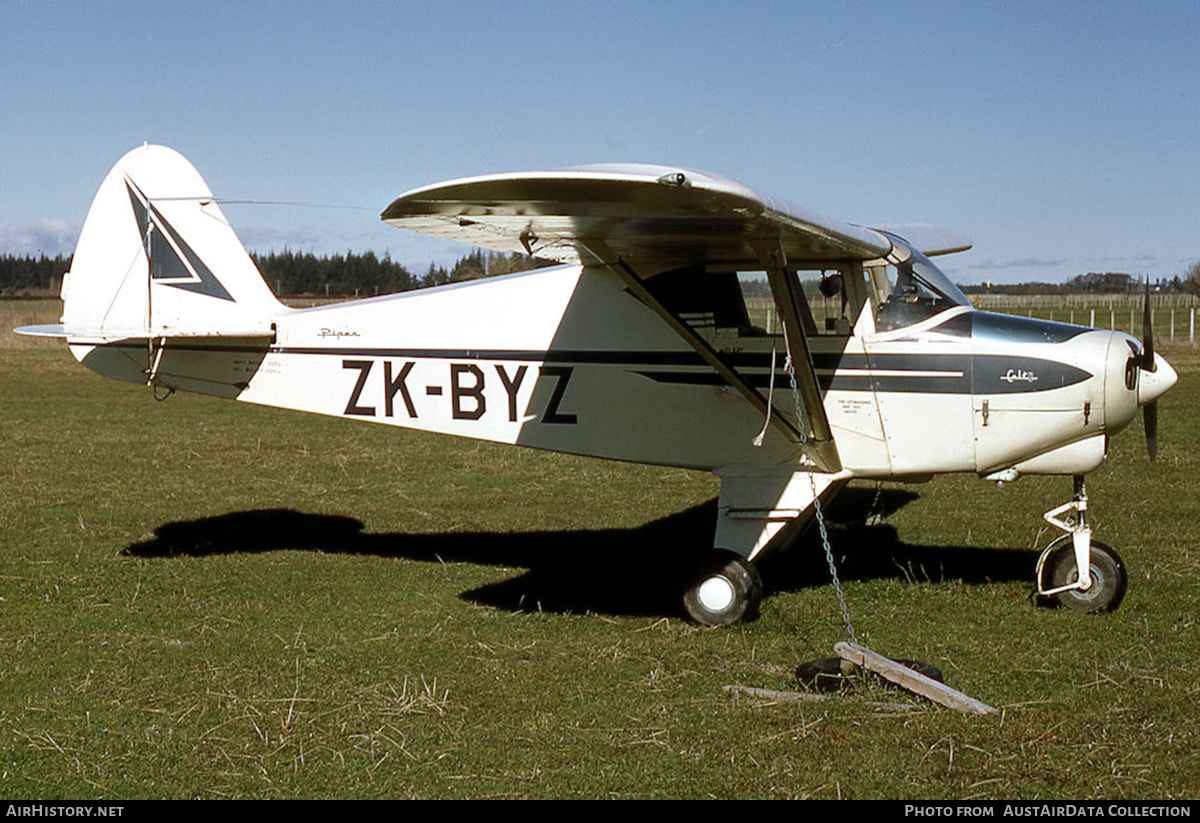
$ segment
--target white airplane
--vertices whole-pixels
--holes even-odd
[[[287,308],[273,296],[195,168],[170,148],[148,145],[127,153],[108,174],[93,202],[63,287],[62,325],[18,329],[21,333],[64,337],[76,359],[99,374],[168,391],[187,390],[270,406],[576,454],[711,471],[721,480],[715,538],[682,595],[686,614],[703,625],[726,625],[754,615],[763,592],[755,560],[804,531],[850,480],[919,481],[944,472],[971,472],[999,482],[1034,473],[1074,477],[1073,499],[1045,516],[1065,532],[1041,554],[1035,578],[1039,595],[1085,611],[1111,610],[1121,601],[1128,577],[1118,554],[1091,536],[1083,476],[1103,463],[1110,436],[1130,423],[1142,405],[1153,457],[1157,399],[1177,381],[1171,365],[1152,351],[1148,319],[1145,345],[1126,334],[977,311],[928,258],[970,248],[960,237],[926,226],[871,228],[847,224],[786,204],[716,174],[653,166],[605,166],[460,179],[410,191],[388,206],[381,218],[392,225],[505,252],[521,252],[567,265],[307,309]]]

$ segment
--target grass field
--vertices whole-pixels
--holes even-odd
[[[702,630],[678,619],[670,581],[674,559],[704,546],[717,485],[704,474],[593,461],[255,408],[188,394],[157,404],[143,388],[96,378],[54,344],[17,347],[6,339],[0,360],[0,789],[7,798],[531,797],[536,798],[1194,798],[1200,795],[1200,628],[1198,500],[1200,357],[1193,348],[1166,348],[1182,379],[1161,403],[1160,457],[1148,465],[1139,424],[1117,437],[1109,460],[1088,482],[1097,537],[1119,548],[1131,572],[1130,591],[1118,612],[1096,617],[1029,604],[1036,550],[1050,538],[1040,513],[1069,498],[1070,480],[1026,478],[1001,490],[970,475],[883,489],[899,543],[851,530],[838,535],[846,597],[861,642],[880,652],[940,665],[951,685],[1003,710],[997,717],[967,717],[875,685],[820,702],[782,703],[729,695],[726,684],[794,690],[793,667],[830,651],[846,635],[819,552],[803,544],[772,563],[761,619],[727,630]],[[865,485],[842,496],[843,515],[865,511],[875,490]]]

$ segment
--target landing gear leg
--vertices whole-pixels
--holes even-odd
[[[1112,611],[1118,607],[1126,591],[1128,577],[1122,560],[1112,548],[1092,539],[1092,531],[1086,520],[1087,496],[1083,475],[1074,476],[1074,495],[1072,501],[1044,514],[1046,521],[1067,533],[1055,540],[1044,550],[1038,562],[1036,577],[1038,596],[1058,605],[1092,613]]]
[[[775,542],[783,543],[800,532],[816,519],[821,502],[829,502],[849,481],[848,474],[833,474],[798,471],[793,468],[732,466],[717,470],[721,483],[714,546],[685,584],[682,600],[687,617],[704,626],[726,626],[756,617],[764,586],[753,562]]]

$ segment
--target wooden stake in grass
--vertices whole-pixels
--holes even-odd
[[[899,686],[939,704],[966,713],[981,714],[995,714],[998,710],[868,649],[853,643],[841,642],[834,645],[835,652],[844,660],[876,673]]]

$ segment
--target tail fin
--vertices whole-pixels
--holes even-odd
[[[64,314],[62,334],[68,338],[141,339],[192,337],[257,337],[270,335],[272,319],[283,309],[268,288],[196,169],[181,155],[166,147],[147,145],[127,153],[108,174],[95,197],[81,234],[71,268],[63,283]]]
[[[234,398],[244,391],[274,339],[274,319],[286,310],[272,294],[217,205],[211,191],[188,161],[171,149],[147,145],[126,154],[108,174],[95,197],[78,242],[71,269],[62,282],[64,309],[61,325],[18,328],[17,333],[66,338],[73,354],[87,367],[107,377]]]

